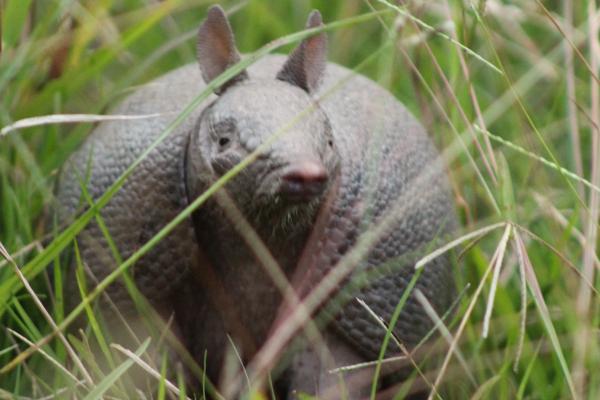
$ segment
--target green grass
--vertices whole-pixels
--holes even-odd
[[[355,69],[384,85],[424,123],[439,148],[444,150],[454,194],[463,225],[462,236],[497,223],[497,227],[455,242],[461,252],[459,288],[467,287],[446,338],[439,343],[442,362],[425,364],[414,378],[443,398],[598,398],[600,394],[600,356],[597,339],[599,315],[596,236],[600,193],[599,149],[598,54],[593,55],[591,38],[596,38],[588,24],[588,1],[456,1],[406,2],[406,8],[391,0],[297,1],[252,0],[247,2],[223,2],[225,7],[238,9],[231,18],[241,52],[255,54],[243,62],[250,62],[272,50],[287,51],[307,33],[297,33],[311,8],[321,9],[330,38],[330,60]],[[61,284],[49,290],[49,272],[82,229],[114,194],[125,177],[68,227],[59,227],[55,235],[47,222],[56,203],[52,191],[59,168],[94,127],[88,123],[46,124],[0,135],[0,242],[12,261],[0,263],[0,370],[0,398],[39,398],[55,395],[66,398],[125,397],[128,367],[141,362],[146,343],[139,342],[126,353],[110,343],[110,335],[87,302],[76,308],[85,321],[84,335],[64,329],[77,316],[64,310]],[[55,114],[105,114],[135,87],[194,59],[194,34],[210,2],[201,0],[161,1],[124,0],[116,1],[3,0],[2,4],[2,53],[0,57],[0,128],[24,118]],[[182,388],[180,376],[172,380],[167,371],[173,372],[165,357],[154,367],[156,387],[148,389],[154,397],[164,398]],[[164,230],[130,259],[118,261],[122,273],[166,234]],[[104,281],[98,289],[81,287],[82,292],[98,296],[110,281]],[[99,343],[104,359],[96,360],[90,342]],[[52,338],[53,325],[65,333]],[[29,350],[31,343],[45,342],[39,349]],[[199,206],[216,187],[188,209]],[[261,47],[279,36],[287,39]],[[166,230],[187,216],[182,213]],[[569,28],[568,13],[572,12],[573,28]],[[459,350],[460,359],[447,348]]]

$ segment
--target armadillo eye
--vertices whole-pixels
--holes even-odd
[[[329,139],[328,144],[330,147],[333,147],[333,142],[334,141],[330,140]]]
[[[230,141],[231,140],[227,137],[221,137],[218,142],[218,143],[220,147],[224,147],[228,145]]]

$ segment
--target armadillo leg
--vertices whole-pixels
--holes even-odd
[[[338,399],[358,399],[368,396],[372,373],[370,369],[359,369],[349,372],[331,372],[337,368],[363,363],[364,359],[350,346],[332,332],[325,331],[323,335],[324,343],[317,346],[309,346],[294,356],[288,374],[290,384],[287,399],[298,399],[300,394],[309,394],[318,398],[331,400]]]

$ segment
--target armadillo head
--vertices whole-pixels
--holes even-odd
[[[306,39],[297,47],[276,75],[268,79],[254,79],[243,71],[215,91],[220,96],[204,110],[193,133],[188,151],[188,170],[200,176],[188,177],[188,186],[196,178],[198,182],[212,182],[233,170],[249,156],[253,160],[229,180],[226,190],[247,215],[259,218],[264,217],[274,224],[277,219],[292,222],[312,221],[309,214],[313,214],[335,179],[339,166],[339,161],[329,120],[318,104],[315,93],[326,66],[326,37],[323,33]],[[207,19],[200,28],[198,46],[199,62],[204,79],[208,83],[240,59],[231,30],[222,9],[217,6],[210,9]],[[322,25],[320,13],[314,11],[309,18],[308,28]],[[291,215],[299,215],[300,221],[289,221]]]

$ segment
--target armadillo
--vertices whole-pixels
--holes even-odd
[[[222,190],[257,234],[302,299],[306,296],[360,243],[368,243],[355,260],[350,271],[327,296],[332,297],[361,273],[370,273],[368,282],[351,291],[336,309],[330,307],[328,323],[320,328],[339,362],[376,360],[386,331],[354,297],[358,297],[388,323],[413,273],[416,254],[431,250],[435,241],[453,231],[457,221],[443,162],[420,122],[390,93],[366,77],[326,60],[327,38],[322,31],[303,40],[289,56],[267,55],[221,86],[146,157],[100,214],[122,258],[130,256],[216,181],[247,156],[257,151],[254,161],[226,183]],[[218,382],[229,334],[247,362],[267,340],[284,308],[281,293],[223,205],[214,195],[132,267],[131,275],[140,292],[161,312],[175,316],[175,324],[187,349],[201,366],[206,352],[206,373]],[[82,185],[94,200],[158,137],[178,113],[216,77],[241,59],[228,21],[220,6],[211,7],[198,35],[198,63],[183,66],[139,88],[116,108],[115,114],[153,115],[149,118],[102,122],[68,161],[59,179],[58,192],[61,220],[66,221],[82,208]],[[443,255],[429,262],[415,285],[441,315],[450,307],[454,294],[453,273],[449,257]],[[83,261],[96,279],[104,279],[117,265],[98,223],[90,223],[77,238]],[[323,366],[306,354],[288,365],[285,393],[303,390],[317,394],[327,382]],[[434,325],[412,294],[407,300],[393,333],[409,347],[414,346]],[[111,284],[106,293],[123,313],[132,309],[130,296],[122,283]],[[322,26],[321,15],[315,10],[308,19],[307,28]],[[388,347],[391,353],[398,350],[393,343]]]

